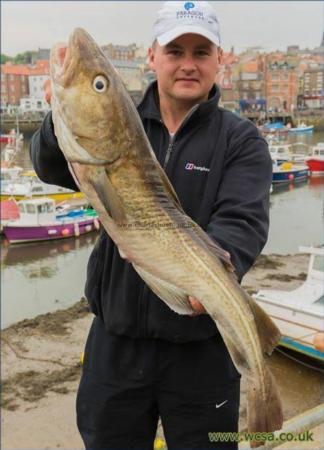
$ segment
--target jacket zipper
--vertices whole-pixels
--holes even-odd
[[[170,158],[173,149],[174,143],[175,134],[172,138],[171,136],[170,139],[168,147],[166,152],[166,156],[163,165],[163,166],[164,171],[166,167]]]
[[[148,288],[145,283],[140,296],[139,303],[139,318],[138,325],[139,335],[140,337],[143,331],[145,336],[147,333],[147,302]],[[184,119],[180,127],[177,131],[172,137],[170,136],[169,144],[166,153],[165,159],[163,165],[163,169],[165,170],[169,161],[172,152],[174,148],[174,144],[177,136],[179,132],[184,126],[188,121],[194,112],[198,109],[199,105],[195,105],[187,114]],[[161,121],[163,126],[166,128],[162,121]]]
[[[163,165],[163,169],[165,170],[170,158],[172,152],[174,147],[174,143],[176,139],[176,137],[180,131],[188,121],[194,112],[198,109],[199,105],[195,105],[187,114],[184,119],[181,125],[177,131],[172,137],[170,136],[169,144],[166,152],[166,156]]]

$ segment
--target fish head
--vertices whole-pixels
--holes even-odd
[[[128,148],[131,137],[135,130],[129,124],[130,113],[134,111],[134,107],[118,74],[101,49],[89,34],[81,28],[77,28],[72,33],[67,44],[60,43],[51,48],[50,69],[52,93],[52,105],[54,126],[57,137],[57,122],[61,122],[61,129],[65,134],[70,133],[77,145],[72,145],[69,151],[68,159],[86,163],[88,159],[92,161],[99,161],[112,162],[119,158]],[[86,150],[82,153],[73,154],[73,147]]]

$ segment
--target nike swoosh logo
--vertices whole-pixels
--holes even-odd
[[[225,400],[225,401],[219,404],[216,403],[216,409],[220,408],[222,406],[228,402],[228,400]]]

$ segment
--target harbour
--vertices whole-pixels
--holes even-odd
[[[207,254],[203,244],[202,258],[198,248],[189,241],[189,252],[180,252],[187,246],[176,247],[184,236],[182,230],[172,238],[166,252],[160,252],[169,235],[139,233],[136,252],[129,257],[130,239],[120,239],[119,254],[133,262],[138,260],[159,282],[172,281],[173,288],[180,288],[198,299],[217,324],[241,379],[239,414],[239,432],[263,430],[271,432],[259,449],[324,450],[324,228],[323,227],[324,165],[324,72],[323,71],[324,35],[314,13],[311,22],[307,15],[313,5],[309,5],[302,13],[302,27],[295,18],[299,9],[289,10],[292,26],[280,25],[281,18],[289,16],[277,7],[258,16],[258,4],[253,7],[256,20],[250,28],[250,9],[239,14],[240,5],[232,9],[226,27],[221,11],[221,28],[240,32],[230,45],[225,32],[223,42],[219,38],[218,20],[212,36],[218,38],[201,47],[209,50],[198,57],[196,44],[212,35],[173,37],[187,52],[165,55],[168,64],[157,65],[159,40],[148,59],[145,44],[116,45],[108,41],[116,38],[116,30],[111,35],[106,30],[106,18],[113,17],[109,30],[122,18],[122,40],[131,15],[134,43],[140,41],[133,25],[135,18],[139,26],[156,2],[147,2],[145,13],[140,2],[128,2],[128,13],[107,12],[111,6],[118,9],[118,2],[103,2],[95,21],[85,1],[54,28],[44,15],[36,27],[31,26],[25,42],[19,44],[21,53],[7,47],[12,38],[6,33],[5,54],[1,54],[2,89],[3,99],[1,101],[1,448],[30,449],[80,449],[84,447],[77,426],[76,409],[79,415],[85,404],[79,396],[75,406],[81,374],[87,375],[92,332],[87,338],[94,316],[84,295],[87,265],[102,226],[100,220],[110,235],[109,217],[125,207],[125,225],[144,211],[148,199],[155,199],[155,190],[146,189],[151,179],[162,179],[155,164],[146,166],[140,146],[128,133],[139,119],[125,113],[122,89],[114,91],[117,72],[136,106],[153,80],[163,89],[163,73],[166,82],[173,79],[171,69],[180,63],[189,77],[189,70],[197,70],[197,77],[178,79],[173,85],[193,89],[209,74],[220,90],[219,113],[223,107],[238,116],[253,121],[268,143],[273,164],[271,189],[269,191],[270,220],[269,238],[261,254],[242,280],[243,289],[256,300],[246,305],[247,296],[231,281],[224,297],[224,289],[217,292],[218,284],[223,284],[212,258],[203,258]],[[81,193],[76,193],[62,186],[46,185],[37,178],[29,158],[30,139],[48,111],[51,95],[56,138],[86,196],[92,199],[100,217]],[[121,142],[127,141],[137,158],[133,161],[130,156],[126,166],[134,178],[122,175],[119,191],[117,183],[112,185],[123,204],[115,204],[112,192],[99,187],[107,187],[107,174],[118,177],[114,167],[101,167],[101,162],[111,162],[108,153],[124,154],[116,132],[106,140],[101,154],[101,141],[97,144],[98,130],[120,130]],[[253,179],[262,190],[265,187],[263,178],[249,172],[251,188],[235,192],[241,195],[241,203],[252,205],[241,212],[245,226],[254,220],[255,193],[259,193]],[[189,149],[197,136],[207,143],[206,135],[183,115],[176,123],[169,122],[160,102],[161,121],[172,136],[186,124]],[[106,402],[105,389],[111,380],[103,380],[90,363],[90,369],[100,382],[98,399],[90,392],[95,414],[90,414],[85,429],[87,435],[96,420],[91,420],[100,410],[101,399]],[[208,395],[204,405],[214,410],[232,402],[221,384],[220,399],[212,399],[202,382],[199,363],[196,379]],[[139,367],[137,352],[133,358],[123,357],[123,371],[115,381],[121,385],[130,378],[131,369]],[[149,446],[153,450],[168,450],[161,420]],[[213,182],[212,165],[187,163]],[[81,162],[92,163],[91,176],[83,178],[79,155],[72,154],[76,147],[82,150]],[[104,63],[94,79],[92,70],[104,55],[117,71],[107,71]],[[68,44],[49,49],[58,38],[57,30],[66,36],[76,27]],[[232,184],[245,179],[247,172],[239,155],[232,160],[241,164]],[[31,44],[29,38],[41,23],[47,24],[42,39]],[[98,93],[114,100],[97,115]],[[217,141],[218,135],[211,130],[211,140],[222,148],[230,144],[229,134],[220,133],[227,140]],[[198,10],[200,2],[185,2],[182,16]],[[23,15],[24,6],[19,6],[19,15],[33,26],[36,10],[28,20],[27,10],[33,11],[30,4]],[[271,44],[267,49],[263,46],[268,24],[276,22],[276,34],[270,25]],[[80,51],[89,40],[83,26],[97,39],[85,54]],[[56,14],[64,14],[64,2],[55,13],[56,5],[46,5],[52,21]],[[72,96],[60,94],[70,91],[76,80],[82,80],[85,88],[80,95],[78,82]],[[126,416],[120,416],[121,437],[128,435]],[[309,22],[317,38],[312,43],[305,40]],[[155,402],[164,422],[168,415],[158,404],[154,389],[150,401]],[[128,300],[134,286],[125,290],[125,284],[120,298],[115,292],[114,298]],[[194,290],[203,286],[211,271],[216,284],[209,283],[205,291]],[[133,187],[144,182],[146,195],[141,198]],[[190,404],[190,413],[198,417],[202,404]],[[169,97],[169,106],[185,106],[183,92],[174,104]],[[179,266],[187,280],[180,285],[175,269]],[[114,315],[103,305],[106,324],[110,323]],[[170,365],[164,375],[168,378],[179,373]],[[284,30],[298,29],[298,35],[280,36]],[[95,295],[105,285],[102,278],[95,283]],[[250,450],[252,442],[240,442],[239,450]],[[184,151],[183,147],[173,148],[172,138],[167,153]],[[24,51],[39,42],[48,48]],[[255,162],[260,155],[253,131]],[[170,324],[163,320],[160,323],[162,332],[168,332]],[[84,24],[78,15],[83,10],[90,22]],[[255,241],[242,238],[242,250]],[[189,368],[184,378],[190,375],[194,357],[190,353]],[[162,211],[173,210],[174,197]],[[152,289],[145,270],[140,275]],[[251,30],[256,34],[250,42],[245,40]],[[138,323],[143,307],[133,314]],[[150,360],[150,368],[157,372],[156,361]],[[67,63],[76,57],[80,64],[74,66]],[[269,365],[276,383],[273,383],[266,367]],[[222,330],[221,316],[226,317],[226,328]],[[182,411],[173,419],[177,428]],[[272,320],[258,311],[259,304]],[[193,435],[189,446],[198,447]],[[198,98],[207,100],[208,90]],[[174,395],[183,387],[176,383]],[[153,97],[162,100],[159,89]],[[231,254],[231,239],[225,239]],[[148,425],[140,421],[138,431]],[[206,446],[209,448],[221,449],[218,444]],[[123,318],[133,318],[128,310]],[[220,423],[215,423],[215,431],[220,431]],[[150,140],[150,127],[144,126]],[[214,429],[208,430],[208,438],[213,435]],[[222,203],[222,189],[217,198]],[[204,264],[209,271],[199,271]],[[106,30],[100,39],[100,28]],[[215,95],[209,90],[209,101]]]

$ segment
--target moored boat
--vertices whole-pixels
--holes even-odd
[[[309,125],[309,126],[304,123],[302,123],[295,127],[289,128],[288,131],[290,133],[312,133],[314,128],[314,126],[313,125]]]
[[[278,164],[281,164],[285,162],[304,163],[305,161],[306,154],[298,153],[293,152],[293,144],[288,144],[284,143],[282,144],[278,144],[269,143],[269,148],[271,159]]]
[[[307,278],[303,284],[293,291],[275,290],[261,290],[253,296],[255,299],[270,316],[278,326],[282,333],[281,345],[320,361],[324,362],[324,248],[306,247],[300,247],[300,251],[310,254],[310,259]]]
[[[324,175],[324,143],[322,142],[315,145],[317,146],[312,147],[309,156],[305,159],[306,163],[310,170],[312,175]]]
[[[267,123],[260,127],[260,131],[266,136],[270,135],[271,136],[276,136],[278,137],[287,135],[288,131],[288,128],[281,122],[274,122],[272,123]]]
[[[18,204],[20,216],[18,220],[10,221],[3,227],[3,231],[6,237],[11,244],[17,243],[39,241],[67,238],[68,237],[79,236],[88,232],[98,230],[100,226],[97,213],[91,209],[69,211],[63,214],[57,215],[56,213],[54,200],[50,198],[39,198],[37,199],[28,199],[19,201]]]
[[[28,197],[32,197],[36,198],[43,197],[49,197],[57,201],[65,200],[71,198],[82,198],[85,196],[80,192],[76,192],[70,189],[61,187],[62,186],[51,185],[44,183],[35,177],[33,178],[27,178],[20,181],[9,183],[1,187],[1,201],[10,198],[14,198],[17,200],[21,200]]]
[[[303,181],[307,179],[309,175],[309,170],[307,166],[303,164],[294,164],[290,162],[285,162],[279,165],[275,161],[273,165],[273,169],[272,180],[273,184],[286,184]]]

